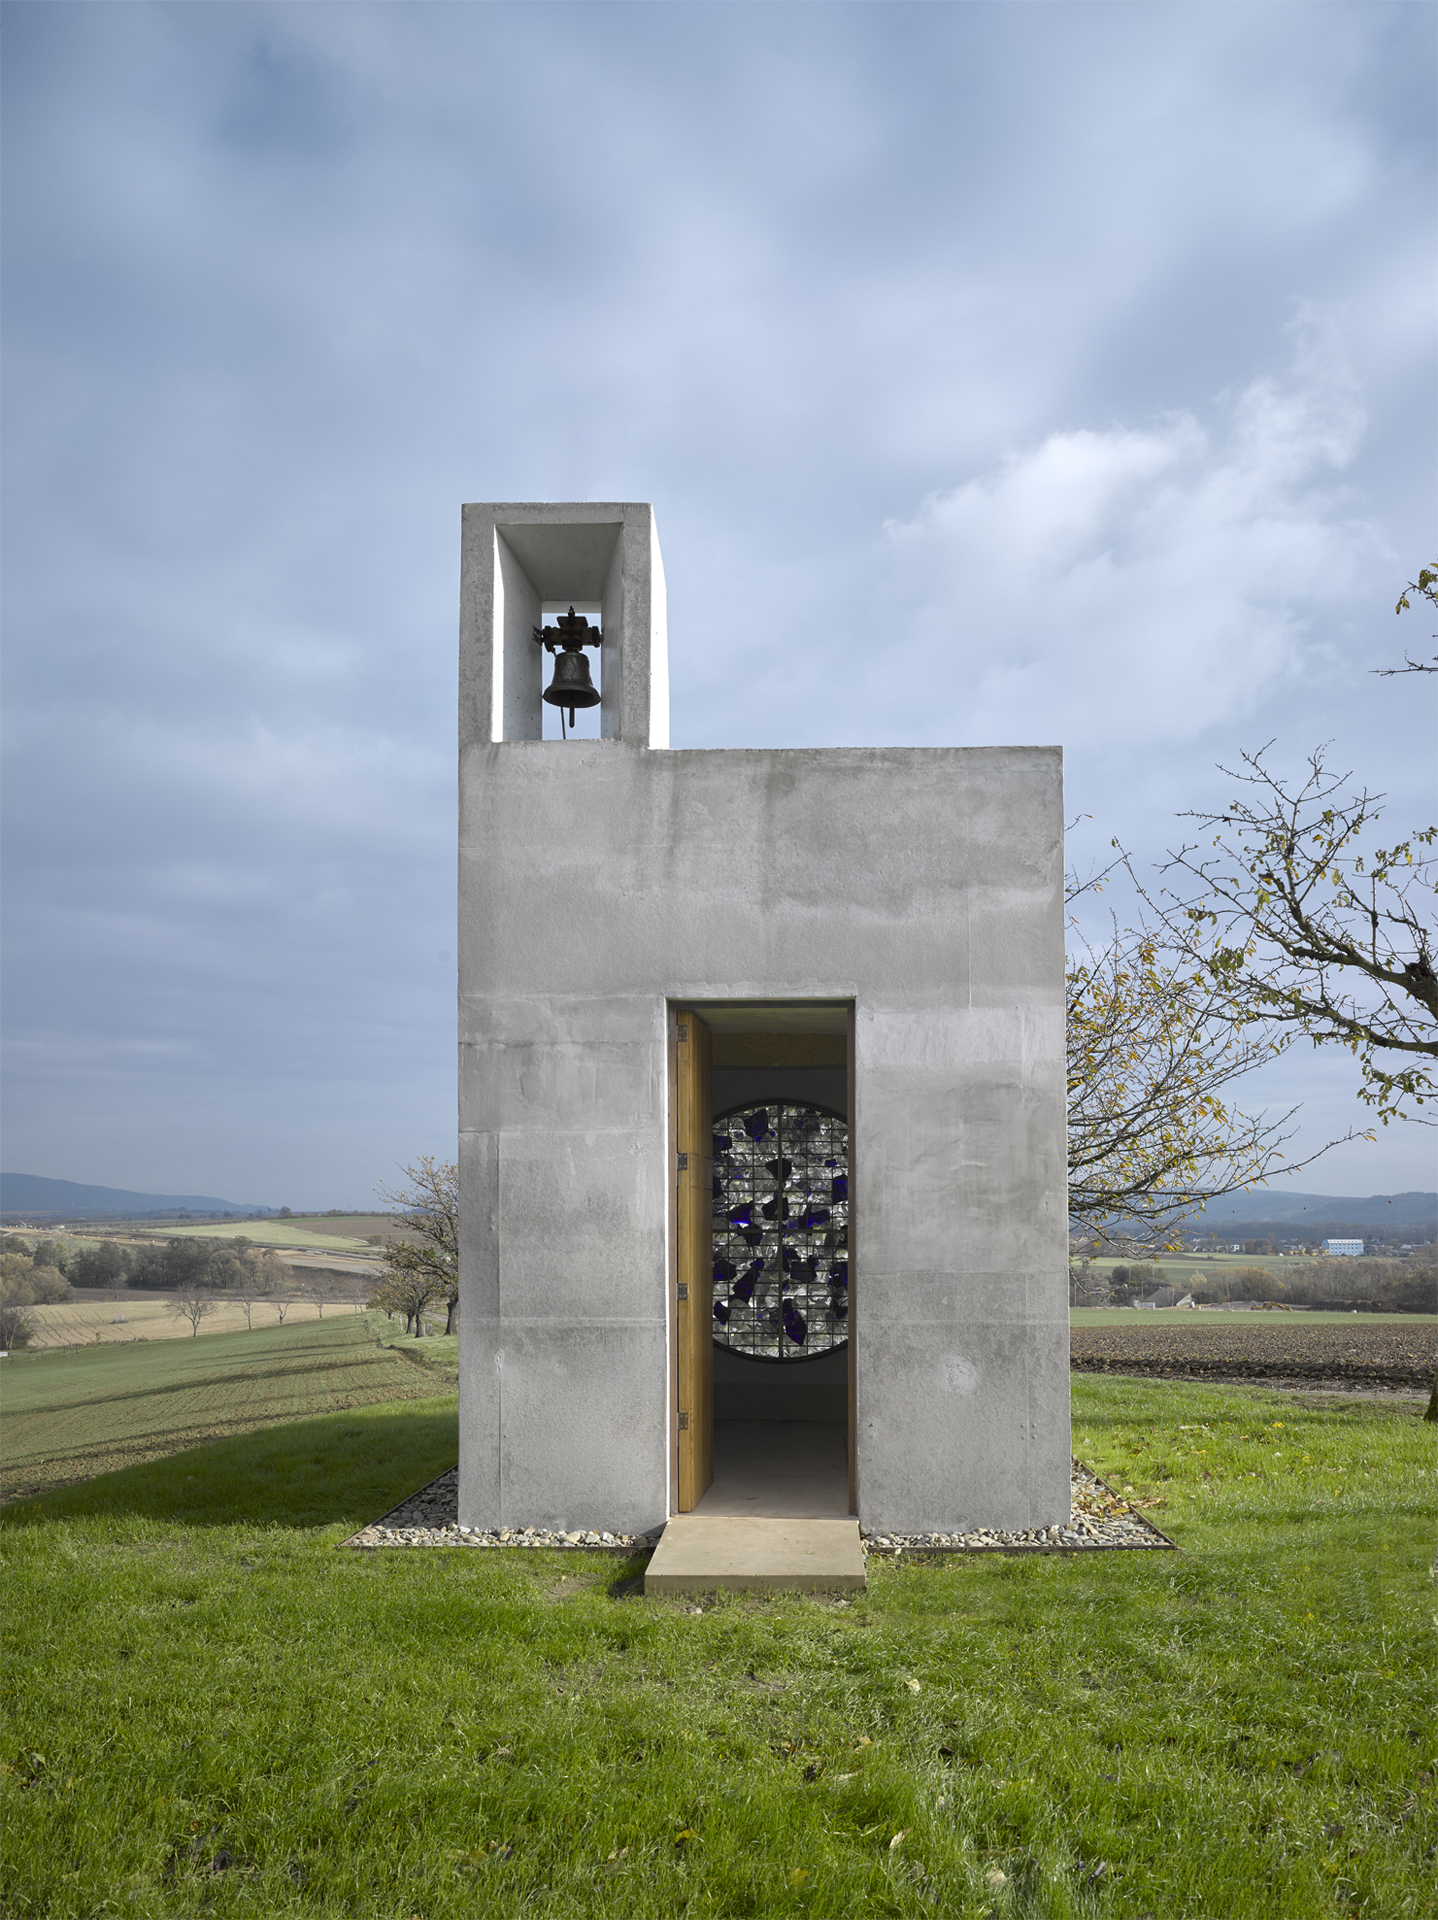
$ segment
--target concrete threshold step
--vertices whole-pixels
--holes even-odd
[[[687,1514],[670,1518],[644,1576],[644,1593],[700,1593],[718,1590],[760,1589],[809,1592],[864,1589],[866,1576],[857,1518],[791,1518]]]

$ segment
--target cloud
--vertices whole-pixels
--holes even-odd
[[[1020,739],[1069,740],[1106,733],[1125,740],[1180,742],[1248,714],[1298,672],[1315,640],[1314,614],[1347,599],[1382,540],[1343,478],[1362,444],[1365,419],[1334,328],[1309,311],[1297,324],[1292,368],[1285,378],[1259,377],[1218,407],[1212,427],[1185,411],[1148,426],[1057,431],[959,486],[930,495],[912,517],[888,521],[882,537],[883,600],[912,639],[902,645],[932,698],[963,714],[962,738],[970,744]],[[896,662],[886,647],[882,678],[891,682]]]
[[[452,1142],[456,527],[463,498],[652,499],[669,574],[674,740],[695,747],[1062,739],[1073,801],[1120,834],[1193,803],[1237,716],[1266,738],[1278,710],[1301,746],[1344,726],[1386,782],[1428,776],[1424,709],[1364,673],[1402,650],[1389,590],[1419,563],[1431,502],[1431,272],[1413,237],[1432,225],[1432,14],[1403,5],[1237,8],[514,5],[14,6],[4,11],[6,278],[7,1164],[130,1187],[360,1201],[399,1159]],[[1280,375],[1281,328],[1300,296],[1313,304]]]

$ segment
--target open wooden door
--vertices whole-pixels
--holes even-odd
[[[675,1096],[677,1165],[675,1334],[676,1338],[677,1509],[691,1512],[711,1483],[713,1450],[712,1319],[712,1039],[709,1027],[690,1009],[677,1010]]]

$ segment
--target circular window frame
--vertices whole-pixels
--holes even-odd
[[[850,1122],[847,1114],[821,1101],[776,1096],[768,1099],[752,1099],[737,1103],[712,1116],[712,1128],[718,1128],[722,1123],[761,1109],[798,1108],[841,1123],[845,1130],[844,1176],[847,1182],[850,1158]],[[844,1336],[817,1351],[806,1351],[796,1343],[792,1352],[771,1354],[751,1352],[712,1335],[714,1348],[739,1360],[759,1365],[792,1367],[814,1364],[846,1351],[851,1342],[850,1321],[846,1318]],[[853,1250],[847,1245],[849,1200],[847,1194],[841,1204],[844,1209],[845,1250],[850,1262]],[[718,1296],[711,1280],[710,1312],[712,1321],[713,1302]]]

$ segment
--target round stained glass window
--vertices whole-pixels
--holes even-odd
[[[846,1343],[849,1307],[848,1196],[848,1127],[843,1118],[816,1106],[788,1102],[746,1107],[714,1121],[713,1328],[716,1344],[755,1358],[789,1361],[815,1357]]]

